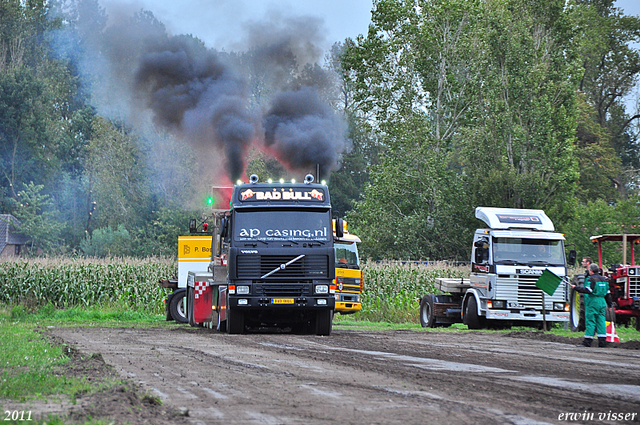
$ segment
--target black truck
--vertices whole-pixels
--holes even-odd
[[[249,183],[234,185],[230,210],[216,213],[213,225],[212,260],[207,273],[197,272],[190,273],[187,286],[187,300],[189,320],[192,325],[205,324],[235,334],[249,330],[288,329],[293,332],[329,335],[332,329],[333,312],[335,304],[335,260],[331,208],[327,186],[314,183],[313,176],[307,175],[303,183],[288,182],[260,183],[254,174]],[[335,227],[342,230],[342,225]]]

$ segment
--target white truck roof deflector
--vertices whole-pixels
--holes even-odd
[[[486,223],[492,229],[531,229],[543,231],[554,231],[555,228],[552,222],[543,210],[525,209],[500,208],[486,207],[477,207],[475,211],[475,216]]]

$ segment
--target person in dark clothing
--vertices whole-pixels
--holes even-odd
[[[598,339],[599,347],[607,347],[606,334],[606,328],[605,311],[607,307],[607,302],[605,299],[609,291],[609,285],[607,279],[599,274],[599,267],[595,264],[590,264],[588,269],[589,277],[585,279],[584,286],[571,285],[576,291],[584,294],[585,318],[585,322],[586,326],[584,340],[581,345],[591,347],[595,332]]]
[[[592,258],[587,256],[584,256],[582,260],[582,266],[585,267],[584,279],[586,282],[586,280],[589,276],[589,267],[593,262]]]

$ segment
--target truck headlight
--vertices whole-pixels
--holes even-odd
[[[236,289],[236,293],[239,294],[249,294],[249,286],[243,285],[241,286],[237,286]]]
[[[553,306],[554,310],[560,311],[564,311],[565,309],[565,303],[560,302],[556,302],[552,304],[554,305]]]
[[[636,269],[634,268],[629,268],[628,271],[628,275],[636,275]]]
[[[318,299],[317,302],[318,305],[326,305],[327,303],[326,299]]]
[[[248,300],[246,299],[238,299],[238,305],[248,305]]]
[[[329,290],[329,286],[327,285],[316,285],[315,288],[315,293],[320,294],[328,294]]]
[[[487,308],[492,309],[504,309],[506,305],[506,302],[503,300],[487,300]]]

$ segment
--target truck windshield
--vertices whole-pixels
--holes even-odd
[[[565,266],[563,242],[559,240],[531,239],[526,238],[493,238],[493,260],[495,264],[527,264],[549,266]]]
[[[331,241],[333,236],[329,211],[279,210],[262,210],[240,211],[236,210],[234,226],[234,241],[271,241],[284,240],[296,242],[302,242],[317,241],[325,243]]]
[[[335,267],[344,268],[359,269],[359,261],[356,243],[354,242],[348,243],[340,242],[336,242],[334,246],[335,250]]]

